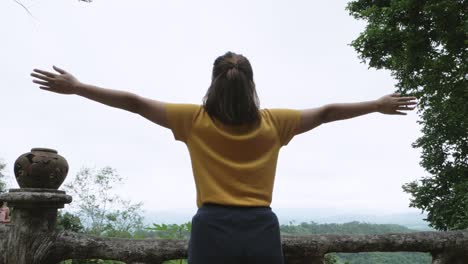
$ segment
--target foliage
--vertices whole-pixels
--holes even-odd
[[[154,223],[152,227],[144,228],[147,230],[156,231],[156,233],[157,237],[161,238],[170,239],[188,239],[190,235],[191,229],[191,221],[180,225],[176,224],[155,224]]]
[[[443,230],[468,228],[468,107],[467,70],[468,18],[467,20],[468,0],[356,0],[349,3],[347,8],[353,17],[367,21],[366,29],[351,44],[364,62],[368,62],[370,67],[390,70],[397,81],[398,92],[417,96],[419,103],[420,122],[423,134],[412,146],[416,148],[421,148],[422,154],[420,165],[430,174],[421,180],[408,183],[403,186],[404,191],[412,195],[410,206],[429,212],[427,219],[432,227]]]
[[[416,232],[403,226],[392,224],[371,224],[354,221],[349,223],[339,224],[332,223],[330,224],[319,224],[314,222],[295,224],[291,222],[287,225],[281,225],[280,230],[283,235],[298,235],[321,234],[374,234]],[[419,253],[397,252],[393,253],[381,252],[371,252],[367,253],[337,253],[327,254],[324,261],[328,264],[373,264],[377,263],[390,264],[422,264],[431,263],[431,258],[429,254],[425,253]]]
[[[326,254],[324,258],[324,263],[327,264],[343,264],[343,263],[336,255],[337,254],[332,253],[330,254]],[[348,262],[344,263],[345,264],[348,264]]]
[[[105,167],[96,171],[89,168],[84,168],[79,171],[72,183],[65,185],[66,190],[76,198],[75,203],[79,208],[78,213],[85,225],[85,232],[91,234],[101,236],[124,237],[131,237],[131,233],[142,226],[142,218],[141,209],[142,203],[138,203],[134,204],[127,200],[124,200],[117,195],[112,193],[115,184],[120,183],[124,180],[117,174],[115,170],[109,167]]]
[[[62,211],[59,211],[57,218],[57,229],[60,230],[66,230],[80,233],[84,231],[84,228],[79,217],[68,212],[62,213]]]
[[[0,193],[6,191],[6,184],[4,180],[5,176],[4,172],[2,171],[5,169],[6,165],[3,161],[0,160]]]
[[[153,224],[153,226],[145,229],[157,232],[156,233],[157,237],[161,238],[170,239],[188,239],[190,235],[191,229],[191,221],[180,225],[174,224],[165,225],[167,224]],[[175,260],[164,261],[164,264],[183,264],[187,263],[187,259],[179,259]]]
[[[68,230],[106,237],[132,238],[134,232],[141,230],[143,226],[143,219],[141,207],[143,203],[131,203],[131,201],[125,200],[112,192],[116,184],[121,183],[123,179],[117,174],[115,170],[109,167],[105,167],[98,170],[87,168],[80,169],[73,182],[65,185],[65,190],[75,198],[74,205],[78,206],[78,217],[70,213],[60,214],[58,218],[59,227]],[[90,259],[84,260],[70,260],[62,261],[61,264],[86,264],[91,263],[98,264],[122,264],[125,262],[110,260]]]
[[[356,221],[340,224],[333,223],[327,224],[319,224],[312,221],[308,223],[305,222],[295,225],[291,222],[287,225],[281,225],[280,227],[281,233],[288,235],[318,234],[372,234],[397,233],[404,233],[415,232],[405,227],[400,225],[392,224],[375,224],[363,223]]]

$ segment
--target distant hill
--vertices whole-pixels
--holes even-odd
[[[318,223],[344,223],[356,221],[377,224],[396,224],[420,231],[433,230],[428,226],[428,222],[423,220],[428,215],[415,212],[410,212],[390,214],[374,213],[375,214],[365,213],[339,213],[339,210],[333,209],[299,209],[279,208],[275,210],[281,224],[286,224],[292,221],[298,223],[312,221]]]
[[[423,220],[426,216],[425,214],[415,213],[380,214],[339,213],[339,211],[335,209],[306,209],[284,208],[273,208],[273,210],[278,216],[280,224],[299,223],[312,221],[318,223],[344,223],[356,221],[367,223],[380,224],[396,224],[404,226],[408,228],[421,231],[432,230],[429,226],[427,222]],[[196,212],[196,208],[186,209],[158,211],[152,211],[145,213],[145,224],[160,223],[172,223],[181,224],[190,221]]]
[[[404,226],[399,225],[395,224],[371,224],[355,221],[347,223],[339,224],[335,223],[321,224],[313,222],[308,223],[304,222],[299,224],[293,224],[281,225],[281,232],[284,234],[293,235],[316,234],[373,234],[396,233],[404,233],[417,232],[417,230],[412,230]]]

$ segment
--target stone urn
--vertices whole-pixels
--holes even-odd
[[[61,156],[60,156],[56,150],[44,148],[33,148],[31,151],[22,155],[15,161],[14,168],[14,173],[16,177],[16,180],[21,188],[37,188],[58,189],[65,179],[67,175],[69,167],[67,161]]]

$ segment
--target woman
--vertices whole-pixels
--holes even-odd
[[[280,237],[278,219],[270,207],[278,154],[281,147],[287,144],[296,135],[310,130],[324,123],[350,118],[374,112],[405,115],[403,111],[414,110],[415,97],[402,97],[397,94],[388,95],[374,101],[342,104],[331,104],[304,110],[278,109],[266,109],[260,110],[251,65],[244,56],[229,52],[215,59],[212,74],[212,81],[203,101],[203,105],[165,103],[122,91],[101,88],[81,83],[69,73],[55,66],[56,73],[35,69],[31,75],[36,78],[33,82],[39,84],[41,89],[62,94],[76,94],[101,103],[136,113],[161,126],[171,129],[176,140],[184,142],[189,149],[196,187],[198,211],[192,220],[192,231],[189,244],[189,264],[228,263],[284,263]]]

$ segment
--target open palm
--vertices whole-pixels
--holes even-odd
[[[415,101],[417,97],[403,97],[397,93],[384,96],[378,99],[378,111],[383,114],[402,115],[406,115],[406,113],[401,111],[410,111],[415,109],[417,102]]]
[[[76,88],[80,82],[71,74],[53,65],[53,69],[59,74],[38,69],[34,69],[30,76],[37,78],[33,80],[33,82],[40,85],[39,88],[49,91],[64,94],[73,94],[76,92]]]

